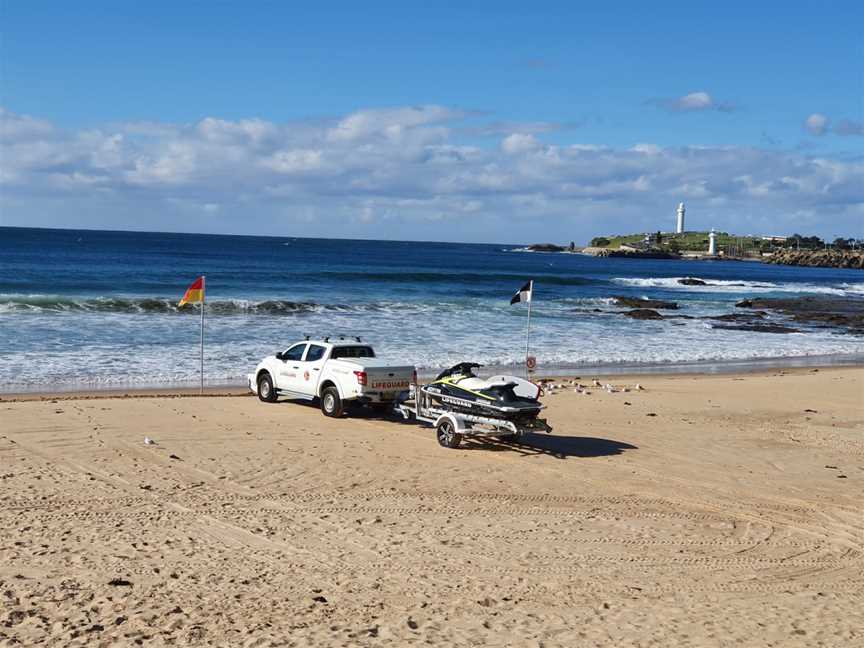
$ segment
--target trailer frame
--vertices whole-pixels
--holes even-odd
[[[465,436],[484,437],[518,437],[533,432],[551,433],[552,428],[545,419],[535,418],[530,425],[518,425],[513,421],[502,418],[475,415],[451,410],[444,407],[434,405],[431,397],[422,386],[415,382],[412,386],[413,396],[413,406],[411,403],[411,392],[407,393],[405,398],[395,404],[394,410],[409,422],[412,418],[418,422],[428,424],[435,428],[438,442],[442,447],[458,448]]]

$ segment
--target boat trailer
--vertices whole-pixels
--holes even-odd
[[[434,404],[431,397],[421,386],[414,382],[409,392],[405,392],[405,398],[394,405],[394,411],[398,413],[407,421],[414,420],[432,425],[435,429],[438,442],[441,446],[448,448],[458,448],[465,436],[488,437],[518,437],[531,432],[551,432],[552,428],[544,419],[534,418],[528,423],[518,423],[502,418],[475,415],[451,410]]]

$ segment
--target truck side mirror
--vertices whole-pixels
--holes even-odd
[[[283,352],[280,351],[275,354],[276,359],[281,360],[283,360]]]

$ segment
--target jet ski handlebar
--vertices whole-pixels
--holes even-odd
[[[436,378],[437,381],[448,376],[457,375],[466,375],[473,376],[473,369],[483,366],[477,363],[463,362],[451,367],[440,373]]]

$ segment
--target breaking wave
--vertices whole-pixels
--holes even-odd
[[[161,314],[195,314],[199,312],[197,306],[191,304],[180,307],[176,299],[152,297],[142,298],[98,297],[70,297],[46,295],[2,295],[0,299],[0,313],[92,313]],[[373,311],[386,309],[388,305],[375,303],[354,305],[340,304],[328,304],[274,299],[258,301],[231,299],[207,301],[207,314],[222,315],[290,315],[319,312]]]
[[[647,278],[629,277],[619,277],[610,280],[614,283],[626,286],[709,292],[760,293],[778,292],[795,293],[824,294],[846,296],[855,296],[864,295],[864,283],[841,283],[833,285],[806,283],[784,282],[766,282],[760,281],[704,279],[706,285],[683,285],[680,280],[695,279],[691,277],[651,277]]]
[[[13,313],[28,314],[85,314],[89,313],[128,314],[196,315],[200,312],[196,304],[189,304],[179,308],[177,298],[145,297],[82,297],[47,295],[20,295],[0,294],[0,315]],[[239,315],[288,316],[310,314],[368,313],[386,315],[390,314],[403,316],[418,313],[436,313],[445,310],[471,310],[471,305],[449,301],[421,302],[383,301],[350,304],[324,303],[271,299],[257,301],[238,299],[215,299],[206,301],[207,315]]]

